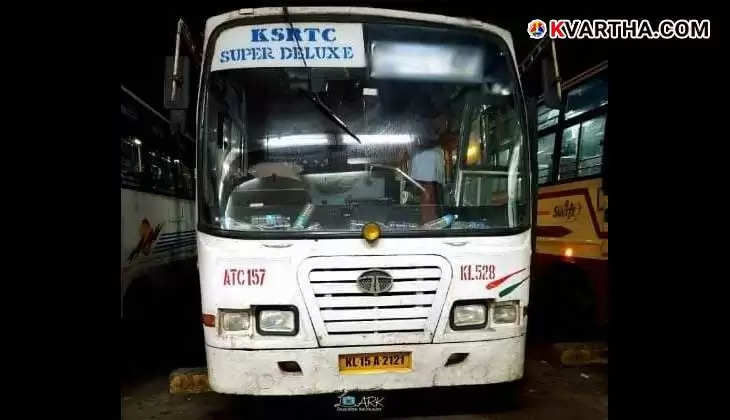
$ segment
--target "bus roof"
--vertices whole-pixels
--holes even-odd
[[[581,73],[562,82],[561,88],[564,94],[566,92],[575,86],[599,73],[600,73],[608,68],[608,62],[607,60],[595,65],[586,70]],[[544,104],[544,98],[541,94],[537,101],[538,104]]]
[[[608,61],[604,61],[588,69],[566,81],[563,84],[563,88],[567,90],[568,89],[593,76],[608,68]]]
[[[288,15],[304,15],[325,14],[358,16],[372,16],[398,18],[419,21],[437,23],[476,29],[490,32],[502,38],[506,42],[516,66],[517,64],[511,34],[503,28],[476,20],[439,15],[389,9],[360,7],[338,7],[287,7]],[[265,16],[284,16],[284,7],[265,7],[263,8],[248,8],[236,10],[209,18],[206,22],[204,44],[206,49],[208,40],[213,30],[220,25],[226,22],[239,19],[243,20]]]

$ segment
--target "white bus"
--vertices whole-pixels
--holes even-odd
[[[194,141],[188,136],[175,137],[171,135],[169,120],[125,87],[121,86],[121,104],[119,124],[121,156],[120,166],[121,214],[121,315],[124,319],[125,298],[131,285],[145,276],[163,276],[173,263],[194,259],[196,255],[194,217]]]
[[[197,243],[208,376],[214,392],[265,395],[317,394],[351,390],[395,389],[511,382],[523,377],[535,200],[534,151],[528,139],[528,118],[510,34],[501,28],[474,20],[391,10],[350,7],[247,8],[209,18],[206,26],[197,113]]]

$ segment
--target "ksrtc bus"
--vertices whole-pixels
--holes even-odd
[[[523,377],[536,190],[536,155],[511,35],[502,28],[474,20],[410,12],[354,7],[281,7],[238,10],[207,19],[197,110],[197,245],[207,366],[211,389],[227,394],[292,395],[372,389],[389,389],[513,382]]]
[[[564,94],[561,109],[538,108],[538,126],[537,153],[539,190],[538,194],[536,263],[534,281],[535,302],[540,304],[534,312],[549,339],[576,340],[584,338],[604,338],[609,319],[608,224],[607,148],[608,142],[608,62],[603,62],[568,80],[563,85]]]

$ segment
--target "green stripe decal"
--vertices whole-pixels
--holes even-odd
[[[524,282],[529,278],[529,276],[515,284],[506,288],[499,292],[499,297],[503,297],[508,294],[510,293]]]

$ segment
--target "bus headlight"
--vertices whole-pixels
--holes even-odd
[[[257,307],[257,322],[256,324],[258,333],[262,335],[296,335],[298,331],[298,312],[295,306],[281,306],[277,307]]]
[[[221,327],[223,331],[242,331],[250,329],[250,314],[248,310],[220,310]]]
[[[519,301],[509,301],[507,302],[499,302],[495,304],[493,311],[493,322],[496,324],[501,324],[514,323],[517,321],[518,307]]]
[[[462,301],[460,302],[455,302],[452,308],[450,320],[451,328],[455,330],[472,329],[485,328],[487,321],[487,306],[486,301]]]

